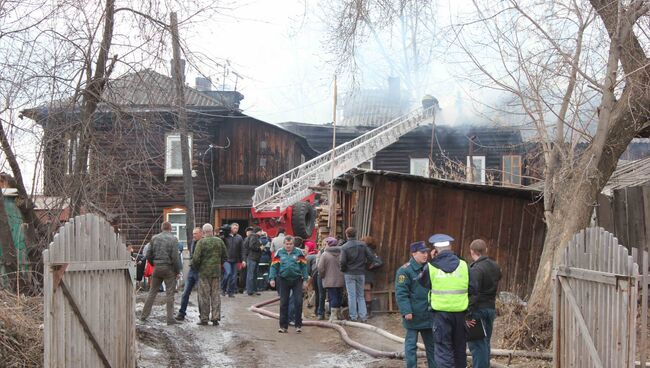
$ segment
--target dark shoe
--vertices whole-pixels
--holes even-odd
[[[185,317],[184,315],[179,314],[174,317],[176,319],[174,320],[180,321],[184,321]]]
[[[167,325],[175,325],[180,324],[179,322],[174,320],[169,320],[171,321],[167,321]]]
[[[208,322],[206,321],[201,321],[197,322],[197,325],[208,325]]]
[[[233,294],[228,294],[228,297],[233,298],[236,296]]]
[[[218,326],[219,325],[219,321],[217,320],[213,320],[212,323],[214,326]]]
[[[255,295],[260,296],[261,294],[262,293],[256,292]]]
[[[302,332],[301,327],[296,327],[296,333],[301,333]]]
[[[288,328],[279,328],[278,331],[280,333],[286,333],[288,332],[287,329]]]
[[[251,293],[247,293],[248,296],[254,296],[257,294]]]

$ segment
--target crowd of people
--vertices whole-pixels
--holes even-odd
[[[246,238],[239,235],[239,225],[235,223],[221,229],[222,233],[217,235],[210,224],[194,229],[192,241],[188,248],[191,260],[178,314],[173,314],[173,296],[182,266],[177,246],[178,240],[171,232],[171,223],[164,222],[161,233],[153,237],[143,257],[153,265],[149,292],[140,319],[146,321],[159,288],[164,283],[166,290],[167,324],[175,324],[185,319],[189,295],[198,284],[199,325],[218,325],[221,318],[221,296],[233,297],[238,288],[237,279],[245,281],[244,290],[250,296],[258,295],[258,266],[263,257],[270,257],[268,284],[277,290],[280,297],[279,333],[287,333],[292,324],[297,334],[302,332],[303,299],[309,285],[314,297],[309,299],[317,319],[324,320],[328,311],[330,323],[342,318],[341,309],[347,301],[349,321],[366,322],[370,316],[374,272],[383,266],[383,261],[375,251],[375,241],[370,236],[357,240],[357,230],[349,226],[345,231],[345,239],[324,238],[320,247],[311,241],[289,235],[281,227],[276,238],[270,239],[259,227],[246,229]],[[490,367],[490,340],[495,316],[495,300],[501,273],[499,265],[487,256],[487,243],[479,238],[470,244],[471,265],[452,252],[453,237],[443,234],[434,234],[428,240],[432,249],[423,240],[410,244],[411,259],[395,272],[395,294],[406,335],[404,345],[406,367],[417,367],[417,342],[419,333],[425,346],[428,367],[447,368],[466,367],[466,346],[471,350],[474,368]]]

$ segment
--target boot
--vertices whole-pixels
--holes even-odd
[[[331,308],[331,309],[330,315],[329,322],[333,322],[338,320],[339,318],[338,316],[339,308]]]

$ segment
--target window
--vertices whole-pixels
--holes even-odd
[[[165,176],[182,176],[182,166],[181,145],[180,134],[178,133],[167,134],[166,141],[166,157]],[[188,137],[188,141],[190,156],[190,163],[192,160],[192,138],[191,133]]]
[[[425,177],[429,177],[429,158],[410,158],[410,174],[415,175],[423,176]]]
[[[472,160],[471,165],[470,164],[470,156],[467,156],[467,168],[466,172],[467,176],[467,182],[479,183],[484,184],[486,179],[485,176],[486,172],[485,171],[485,156],[471,156]],[[471,166],[473,172],[470,172],[470,166]]]
[[[178,238],[184,249],[187,247],[186,221],[186,213],[184,209],[178,208],[173,208],[166,213],[165,220],[171,223],[172,227],[172,233]]]
[[[77,159],[79,146],[79,142],[78,135],[74,135],[66,140],[65,165],[65,172],[68,176],[73,173]],[[90,159],[92,151],[89,147],[88,154],[86,160],[86,170],[89,171],[90,167]]]
[[[506,155],[502,157],[503,169],[503,184],[506,185],[508,184],[521,185],[521,156],[517,155]]]

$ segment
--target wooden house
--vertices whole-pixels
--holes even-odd
[[[429,157],[433,151],[434,177],[462,181],[469,181],[482,184],[492,184],[516,186],[528,184],[523,175],[526,151],[520,131],[513,128],[478,126],[436,126],[432,137],[432,125],[424,125],[402,136],[397,142],[378,152],[374,158],[365,164],[362,168],[391,171],[415,175],[430,176],[428,169]],[[318,125],[292,122],[280,123],[280,125],[305,137],[311,146],[320,153],[332,148],[332,124]],[[349,141],[375,128],[370,126],[336,126],[336,145]],[[473,176],[469,177],[468,168],[472,157]]]
[[[173,79],[151,70],[143,70],[109,81],[95,116],[93,142],[87,164],[89,180],[93,181],[87,212],[101,212],[119,227],[128,244],[140,245],[145,243],[158,232],[161,221],[170,221],[180,240],[185,241],[185,214],[179,131],[176,127]],[[234,91],[203,91],[185,86],[186,109],[190,131],[190,141],[196,225],[211,222],[216,226],[233,221],[239,221],[241,230],[251,223],[251,199],[255,187],[295,167],[316,154],[303,137],[283,128],[243,114],[238,106],[243,95]],[[60,101],[23,111],[22,115],[34,120],[44,128],[44,194],[51,196],[69,196],[69,174],[76,158],[79,106],[71,101]]]

